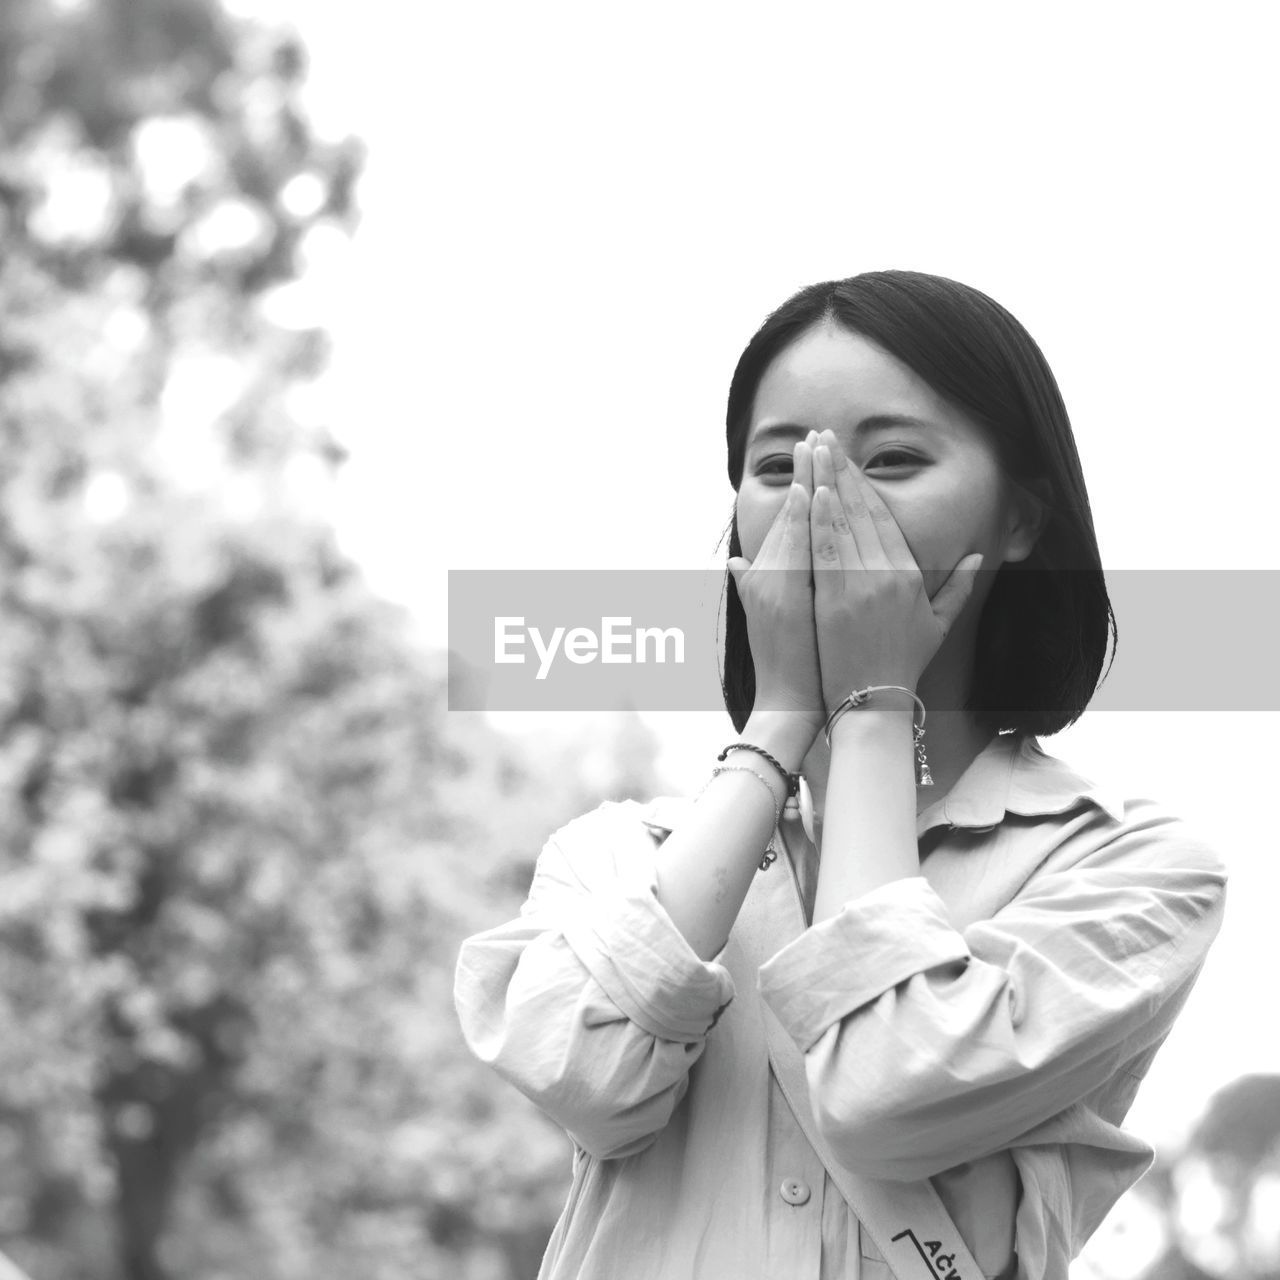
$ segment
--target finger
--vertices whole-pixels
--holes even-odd
[[[918,569],[915,560],[895,518],[876,490],[857,467],[853,466],[836,441],[833,433],[828,433],[836,478],[836,489],[846,510],[865,564],[869,568]]]
[[[807,583],[811,568],[810,530],[811,512],[811,498],[809,492],[798,482],[793,481],[783,511],[785,519],[775,561],[776,566],[784,569],[803,572]]]
[[[812,444],[808,441],[797,441],[793,455],[793,479],[798,483],[811,495],[813,490],[813,467]],[[816,433],[811,432],[809,437],[815,437]]]
[[[815,493],[817,487],[827,488],[832,532],[839,555],[841,565],[847,570],[866,567],[847,512],[835,487],[835,474],[833,458],[830,448],[825,444],[819,444],[814,451],[814,473]]]
[[[797,486],[793,482],[778,509],[766,532],[765,537],[752,564],[765,567],[773,563],[780,550],[787,535],[787,530],[790,504],[795,498],[794,490]]]
[[[815,486],[824,485],[829,488],[834,488],[834,472],[832,462],[831,451],[824,440],[820,439],[814,445],[812,450],[814,482]]]
[[[796,522],[808,523],[808,496],[800,485],[793,482],[789,487],[751,566],[759,571],[779,568],[798,561],[801,553],[795,549],[801,541]],[[806,571],[808,566],[807,551],[808,544],[807,529],[803,541]]]
[[[845,568],[857,568],[856,561],[848,566],[843,559],[843,552],[846,546],[851,554],[856,555],[856,549],[840,541],[835,526],[837,511],[833,491],[825,485],[817,485],[810,505],[811,515],[811,556],[815,595],[815,600],[833,598],[843,592],[845,581]]]
[[[820,450],[825,451],[830,458],[833,471],[832,485],[848,520],[861,562],[867,569],[888,569],[893,567],[882,543],[876,520],[867,498],[867,490],[871,487],[865,481],[859,486],[860,472],[851,465],[832,432],[826,432]]]
[[[977,581],[977,576],[983,562],[983,556],[977,552],[963,558],[955,567],[945,582],[932,598],[931,603],[935,617],[939,623],[944,639],[950,632],[956,620],[973,594]]]
[[[742,586],[741,577],[750,568],[751,562],[742,557],[731,557],[725,564],[736,586],[740,591]]]

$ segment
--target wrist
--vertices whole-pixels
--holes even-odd
[[[838,716],[827,737],[830,754],[833,761],[852,755],[856,757],[868,752],[888,757],[901,755],[905,760],[912,754],[914,739],[914,722],[910,706],[906,709],[887,706],[862,706],[846,710]]]
[[[829,695],[824,692],[825,717],[827,717],[853,693],[859,690],[870,688],[881,690],[871,695],[869,701],[863,706],[900,706],[909,707],[913,705],[912,695],[916,695],[918,680],[887,676],[881,678],[867,679],[833,688]],[[910,690],[910,694],[901,690]]]
[[[742,730],[742,739],[762,748],[774,756],[791,772],[798,772],[814,740],[821,731],[821,726],[816,726],[804,716],[795,713],[765,710],[752,712]]]
[[[752,774],[757,782],[765,788],[773,805],[773,818],[775,827],[780,819],[783,806],[787,798],[786,781],[777,774],[776,770],[770,768],[762,762],[759,765],[744,761],[736,764],[727,763],[716,766],[703,789],[704,793],[716,779],[737,774]],[[749,789],[754,791],[755,787]]]
[[[865,705],[848,709],[837,718],[831,730],[831,741],[833,746],[841,736],[847,737],[856,734],[871,735],[904,732],[910,737],[914,728],[914,705],[908,702],[904,705]]]

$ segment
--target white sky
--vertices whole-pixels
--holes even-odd
[[[412,605],[428,639],[442,644],[448,568],[709,567],[731,506],[723,455],[723,404],[736,355],[765,313],[803,283],[899,266],[951,275],[993,294],[1027,325],[1052,363],[1073,418],[1105,562],[1111,568],[1278,568],[1275,376],[1280,253],[1277,248],[1275,10],[1266,5],[1072,4],[540,4],[240,3],[244,9],[293,11],[312,49],[316,106],[370,145],[351,273],[327,320],[336,335],[333,406],[353,455],[339,495],[341,534],[383,591]],[[1193,1123],[1208,1092],[1246,1069],[1280,1071],[1273,993],[1254,976],[1280,900],[1276,834],[1259,812],[1272,784],[1275,715],[1096,714],[1044,745],[1090,774],[1164,800],[1211,835],[1233,866],[1230,917],[1197,993],[1133,1109],[1132,1126],[1158,1141]],[[725,718],[657,716],[673,787],[693,787],[725,736]]]

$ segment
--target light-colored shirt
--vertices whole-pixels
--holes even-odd
[[[468,1045],[566,1130],[574,1144],[572,1189],[543,1261],[539,1280],[885,1280],[893,1274],[820,1162],[796,1115],[806,1112],[839,1162],[857,1174],[898,1183],[929,1178],[985,1275],[1057,1280],[1116,1200],[1149,1166],[1152,1148],[1120,1127],[1141,1080],[1189,993],[1220,925],[1226,876],[1218,856],[1188,825],[1151,799],[1120,800],[1045,752],[1032,735],[996,735],[947,793],[917,816],[922,875],[891,882],[846,903],[834,917],[809,925],[803,890],[817,872],[783,856],[756,875],[724,951],[708,962],[696,956],[655,897],[655,851],[694,801],[679,797],[605,804],[561,828],[545,844],[520,918],[466,940],[456,968],[455,1000]],[[785,1028],[794,1065],[773,1057],[763,1028],[766,1009]]]

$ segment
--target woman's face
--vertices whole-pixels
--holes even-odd
[[[1006,479],[985,433],[961,412],[946,402],[911,370],[869,340],[833,324],[820,324],[798,338],[769,364],[755,396],[736,508],[742,555],[754,560],[791,484],[793,447],[811,431],[831,430],[852,464],[860,469],[898,522],[932,598],[960,559],[975,551],[984,554],[983,569],[993,570],[1006,561],[1024,559],[1033,547],[1038,504]]]

